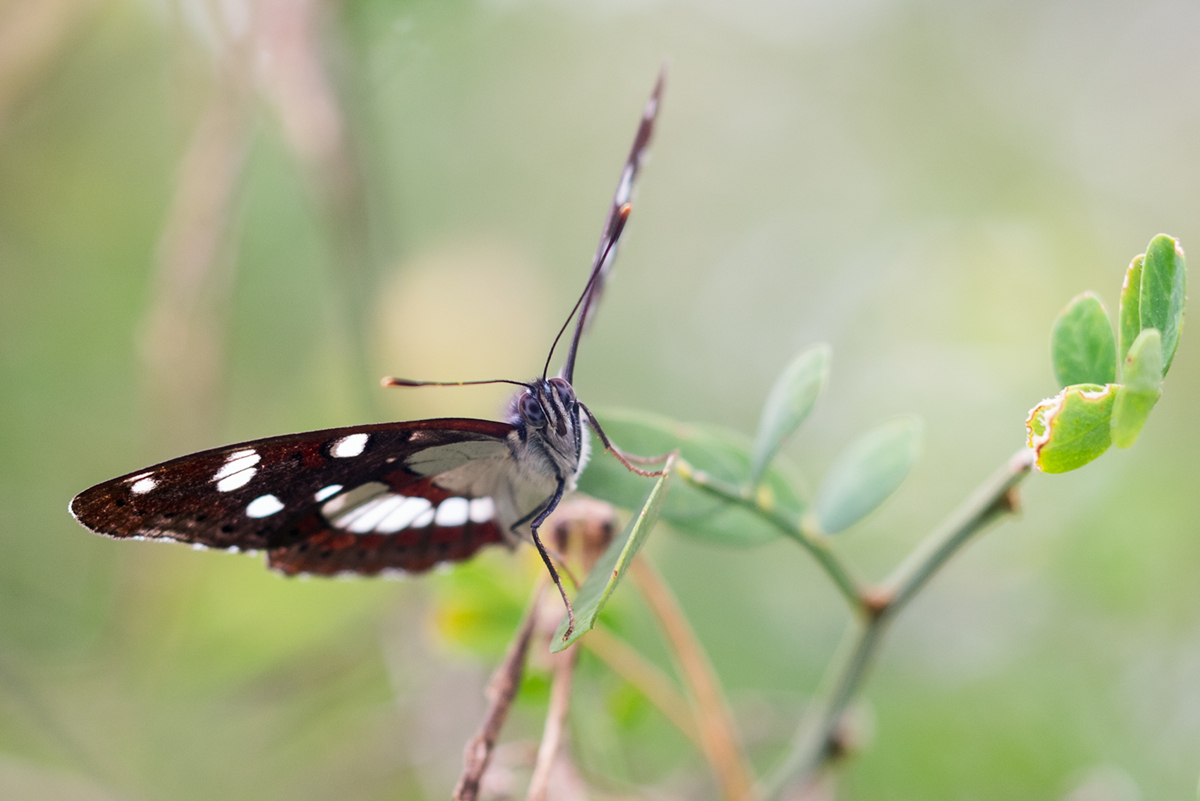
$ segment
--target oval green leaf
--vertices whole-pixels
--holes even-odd
[[[741,486],[749,475],[750,441],[740,433],[717,427],[685,424],[658,415],[632,410],[602,410],[596,414],[608,437],[625,451],[649,456],[663,454],[675,449],[692,465],[727,483]],[[665,502],[661,518],[680,533],[720,545],[740,547],[753,547],[775,540],[780,534],[776,528],[749,510],[726,502],[684,482],[679,482]],[[578,482],[581,491],[625,509],[639,508],[648,480],[629,471],[612,457],[603,453],[594,440],[594,456]],[[790,516],[799,517],[806,506],[794,488],[799,483],[784,459],[777,459],[766,470],[758,490],[759,498],[768,500]]]
[[[551,641],[550,651],[554,654],[565,649],[594,627],[601,611],[658,519],[670,486],[672,459],[665,474],[656,480],[641,505],[640,510],[629,522],[621,534],[614,539],[588,575],[574,600],[575,628],[570,637],[563,639],[568,622],[565,614]]]
[[[1105,309],[1099,298],[1090,292],[1085,292],[1072,300],[1060,314],[1054,324],[1051,337],[1053,367],[1060,387],[1082,384],[1107,384],[1116,380],[1116,344],[1114,334]]]
[[[1140,313],[1140,330],[1154,328],[1159,330],[1162,340],[1163,376],[1169,370],[1178,342],[1182,327],[1186,287],[1186,270],[1184,252],[1177,241],[1163,233],[1152,240],[1147,249],[1142,274],[1139,309]]]
[[[1118,390],[1114,401],[1111,422],[1112,442],[1119,448],[1127,448],[1135,442],[1151,411],[1161,395],[1162,369],[1162,348],[1160,332],[1155,329],[1145,329],[1132,344],[1124,364],[1123,375],[1125,380]]]
[[[1061,473],[1076,469],[1101,455],[1111,444],[1110,422],[1114,400],[1118,386],[1114,384],[1104,386],[1084,384],[1065,388],[1054,398],[1046,400],[1032,409],[1026,423],[1029,434],[1029,445],[1037,452],[1037,467],[1046,473]]]
[[[823,481],[815,504],[816,512],[822,530],[831,534],[844,530],[860,520],[876,508],[893,493],[908,474],[918,457],[923,426],[916,417],[904,417],[880,426],[851,444],[836,461]]]
[[[757,487],[766,468],[777,454],[782,445],[799,427],[811,412],[818,398],[826,386],[830,372],[831,350],[827,344],[819,344],[798,355],[778,378],[767,398],[761,415],[751,460],[750,484]]]
[[[1122,363],[1126,357],[1130,347],[1141,331],[1140,300],[1142,273],[1145,255],[1141,254],[1134,258],[1127,269],[1121,291],[1119,313],[1119,352]]]

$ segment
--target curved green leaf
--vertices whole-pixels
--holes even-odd
[[[670,486],[671,470],[667,471],[655,481],[636,515],[630,520],[620,536],[616,537],[587,576],[574,601],[575,627],[570,637],[564,638],[568,621],[565,615],[551,641],[550,651],[554,654],[565,649],[594,627],[601,611],[658,519]]]
[[[1054,324],[1051,337],[1053,366],[1060,387],[1082,384],[1107,384],[1116,380],[1116,344],[1113,330],[1102,302],[1092,292],[1085,292],[1072,300],[1060,314]]]
[[[836,461],[823,481],[815,504],[817,517],[823,530],[831,534],[844,530],[860,520],[876,508],[896,490],[918,458],[923,427],[916,417],[904,417],[882,425],[851,444]]]
[[[1118,386],[1114,384],[1104,386],[1084,384],[1065,388],[1054,398],[1046,400],[1032,409],[1026,423],[1029,434],[1029,445],[1037,452],[1037,465],[1044,473],[1061,473],[1076,469],[1101,455],[1111,444],[1110,422],[1114,400]]]
[[[1118,390],[1114,401],[1111,422],[1111,434],[1113,443],[1119,448],[1127,448],[1135,442],[1151,410],[1161,396],[1162,370],[1162,347],[1160,333],[1155,329],[1144,329],[1132,345],[1124,364],[1123,375],[1125,380]]]
[[[1127,269],[1121,291],[1119,312],[1120,360],[1124,361],[1130,347],[1141,331],[1140,300],[1142,273],[1145,255],[1141,254],[1134,258]]]
[[[630,410],[603,410],[596,415],[609,438],[625,451],[649,456],[663,454],[675,449],[694,466],[727,483],[741,486],[749,475],[750,447],[749,439],[737,432],[715,427],[680,423],[658,415]],[[780,536],[777,529],[749,510],[726,502],[681,481],[672,491],[663,508],[662,519],[678,532],[699,539],[727,546],[752,547],[771,541]],[[603,453],[594,440],[595,454],[579,481],[579,490],[623,508],[638,508],[649,480],[630,472],[612,457]],[[794,488],[799,483],[789,471],[785,460],[777,459],[767,469],[757,490],[760,499],[766,499],[791,516],[800,517],[805,505]]]
[[[1186,270],[1184,253],[1177,240],[1161,234],[1152,240],[1147,249],[1142,274],[1139,309],[1141,330],[1152,328],[1160,330],[1162,343],[1163,376],[1169,370],[1178,342],[1182,327],[1186,288]]]
[[[795,432],[811,412],[817,399],[824,389],[830,372],[831,348],[826,344],[818,344],[798,355],[778,378],[767,398],[761,415],[751,460],[750,485],[757,486],[767,466],[775,457],[785,440]]]

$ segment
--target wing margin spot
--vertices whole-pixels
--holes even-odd
[[[337,440],[331,445],[330,452],[335,458],[346,458],[359,456],[363,453],[370,439],[369,433],[358,432],[344,437]]]

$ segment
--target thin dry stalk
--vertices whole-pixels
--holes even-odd
[[[574,646],[557,655],[545,726],[527,796],[527,801],[545,801],[551,775],[562,739],[565,721],[569,706],[574,668],[578,658],[578,649]]]
[[[99,6],[98,0],[16,0],[2,5],[0,16],[0,127],[7,120],[13,107],[32,91],[51,71],[55,63],[85,26]]]
[[[579,642],[608,666],[614,672],[634,687],[648,700],[699,749],[703,752],[703,746],[692,710],[684,696],[666,674],[625,641],[603,626],[598,626]]]
[[[153,404],[174,421],[170,429],[156,432],[156,440],[173,441],[178,448],[194,445],[212,425],[208,418],[215,406],[224,363],[224,314],[233,277],[229,238],[234,202],[251,141],[253,98],[250,33],[229,34],[229,42],[215,56],[214,86],[178,166],[175,189],[158,249],[153,301],[143,328],[141,348]]]
[[[367,198],[343,103],[329,69],[330,49],[336,59],[337,25],[330,24],[338,6],[329,0],[263,0],[260,6],[258,81],[261,94],[276,114],[284,138],[303,169],[312,194],[326,222],[333,263],[338,272],[334,299],[338,332],[350,346],[349,356],[357,373],[370,374],[365,326],[370,319],[371,253]],[[358,402],[368,407],[375,403],[378,394],[364,390],[375,382],[355,382],[351,386]]]
[[[694,713],[699,730],[704,753],[725,798],[731,801],[749,801],[753,796],[753,781],[748,764],[740,748],[734,723],[713,668],[671,590],[650,562],[639,555],[629,567],[633,577],[667,637],[685,684],[694,703]]]
[[[538,584],[521,624],[509,646],[504,659],[494,672],[485,691],[488,707],[478,732],[469,740],[464,749],[464,769],[452,796],[455,801],[474,801],[478,798],[480,783],[512,703],[519,689],[527,654],[538,621],[545,580]]]

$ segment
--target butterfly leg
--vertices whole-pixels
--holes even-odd
[[[631,454],[627,454],[610,441],[593,414],[586,405],[579,400],[578,404],[586,413],[590,426],[596,433],[604,446],[605,450],[611,453],[630,471],[646,477],[657,477],[662,476],[665,470],[651,471],[643,470],[637,467],[632,463],[645,464],[652,464],[665,461],[671,454],[652,457],[643,457]]]
[[[565,488],[565,480],[560,477],[554,493],[530,523],[530,530],[533,541],[564,602],[568,617],[568,625],[563,640],[568,639],[574,630],[575,620],[573,608],[558,573],[548,552],[538,535],[538,530],[542,524],[557,507],[563,496]]]

